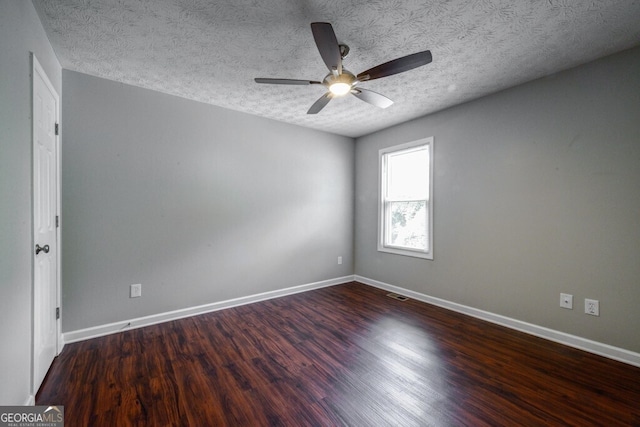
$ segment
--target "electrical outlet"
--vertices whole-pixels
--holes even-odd
[[[599,301],[597,300],[589,299],[585,299],[585,313],[591,315],[595,316],[599,316]]]
[[[572,309],[573,305],[573,295],[569,294],[561,293],[560,296],[560,307],[568,309]]]
[[[131,284],[130,287],[130,298],[134,298],[141,297],[141,284]]]
[[[343,261],[342,256],[338,256],[337,261],[338,265],[342,265]]]

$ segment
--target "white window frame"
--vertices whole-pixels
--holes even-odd
[[[379,183],[378,187],[379,191],[378,228],[378,251],[426,259],[433,260],[433,204],[434,148],[434,137],[429,137],[418,140],[382,149],[379,150]],[[405,151],[413,150],[425,146],[429,151],[428,178],[428,194],[426,202],[427,206],[427,240],[427,250],[422,250],[399,246],[393,246],[386,243],[386,238],[388,230],[388,220],[389,203],[397,200],[386,200],[387,188],[386,163],[387,155]]]

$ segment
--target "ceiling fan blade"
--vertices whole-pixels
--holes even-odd
[[[350,92],[355,96],[361,100],[368,103],[381,108],[386,108],[392,105],[393,101],[385,96],[373,91],[359,88],[355,88]]]
[[[321,82],[317,81],[304,80],[290,79],[266,78],[254,78],[256,83],[274,84],[293,85],[303,85],[318,84],[322,84]]]
[[[342,59],[338,42],[334,31],[331,24],[323,22],[315,22],[310,24],[316,45],[322,58],[329,70],[338,74],[342,74]]]
[[[357,75],[358,80],[363,81],[372,80],[404,72],[427,64],[432,61],[432,56],[430,50],[424,51],[405,56],[379,65],[363,72]]]
[[[324,108],[332,98],[332,96],[331,92],[327,92],[313,104],[307,112],[307,114],[316,114]]]

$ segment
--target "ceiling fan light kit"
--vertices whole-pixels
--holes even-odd
[[[386,108],[393,104],[392,100],[376,92],[358,87],[359,83],[401,73],[427,64],[432,61],[431,52],[427,50],[402,57],[379,65],[356,75],[343,68],[342,61],[347,55],[350,49],[347,45],[338,43],[336,36],[331,24],[323,22],[317,22],[310,24],[316,45],[323,60],[329,71],[322,82],[307,80],[272,78],[255,78],[255,83],[270,84],[301,85],[322,84],[329,90],[312,105],[306,114],[316,114],[324,108],[331,99],[351,94],[363,101],[381,108]]]
[[[344,68],[342,74],[336,76],[332,73],[329,73],[325,78],[322,83],[326,86],[333,95],[338,96],[342,96],[348,94],[357,82],[356,77],[351,73]]]
[[[349,83],[339,82],[335,82],[329,86],[329,90],[331,91],[334,96],[341,96],[345,95],[351,91],[351,86]]]

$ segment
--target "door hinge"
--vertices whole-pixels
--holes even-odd
[[[56,310],[56,320],[60,319],[60,307],[57,307]]]
[[[55,135],[59,135],[59,125],[57,122],[55,125]]]
[[[59,217],[60,216],[56,215],[55,220],[56,228],[59,228]]]

